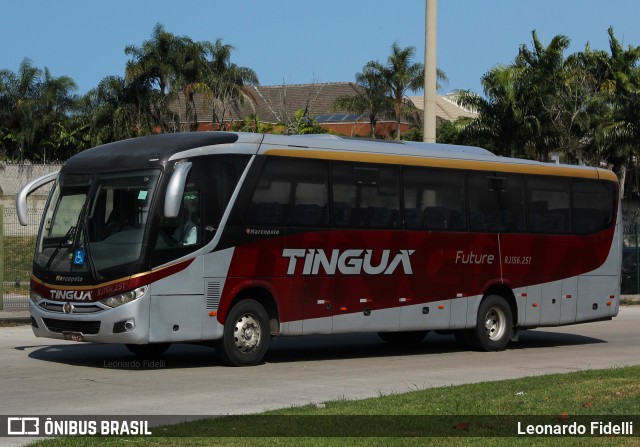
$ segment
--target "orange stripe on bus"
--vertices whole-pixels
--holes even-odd
[[[509,173],[516,173],[540,175],[548,175],[608,180],[617,182],[617,177],[612,171],[595,168],[583,168],[550,164],[536,164],[512,163],[472,160],[425,157],[406,155],[382,154],[306,149],[299,150],[291,149],[269,149],[265,153],[270,156],[281,156],[342,161],[347,161],[388,164],[473,170],[494,171]]]

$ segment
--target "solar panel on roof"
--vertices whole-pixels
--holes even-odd
[[[333,122],[353,122],[361,120],[365,118],[365,115],[353,114],[322,114],[324,115],[319,115],[315,117],[316,121],[324,123]]]

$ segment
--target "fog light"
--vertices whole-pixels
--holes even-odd
[[[113,329],[113,333],[122,333],[131,331],[135,328],[135,324],[134,320],[124,320],[126,321],[122,321],[114,323]]]

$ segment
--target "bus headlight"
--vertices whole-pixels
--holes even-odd
[[[119,306],[133,301],[143,296],[147,293],[148,286],[143,286],[127,292],[100,300],[100,304],[101,303],[107,306],[115,308]]]
[[[41,296],[32,290],[30,292],[30,299],[34,304],[39,302],[42,298]]]

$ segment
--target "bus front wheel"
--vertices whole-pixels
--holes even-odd
[[[499,351],[504,350],[510,341],[513,335],[513,317],[511,307],[505,298],[499,295],[488,295],[481,303],[478,310],[476,325],[471,331],[465,334],[473,346],[477,349],[487,351]]]
[[[227,316],[223,332],[223,338],[216,343],[216,350],[221,360],[225,363],[232,366],[252,366],[261,362],[268,348],[270,337],[269,321],[267,312],[259,302],[251,299],[246,299],[233,306]]]

